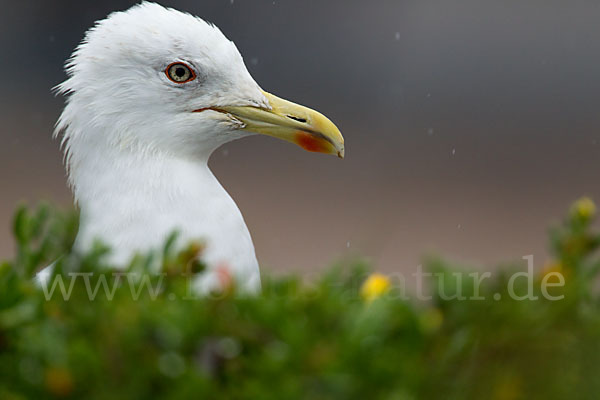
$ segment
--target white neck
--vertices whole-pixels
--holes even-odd
[[[91,153],[78,154],[76,148],[71,147],[70,174],[76,199],[81,210],[80,230],[76,242],[76,250],[83,251],[89,249],[95,240],[99,239],[110,246],[113,250],[111,261],[121,265],[127,263],[135,253],[162,248],[168,236],[175,231],[179,232],[179,246],[185,246],[192,240],[201,240],[207,245],[203,257],[209,268],[227,267],[242,280],[248,280],[248,274],[257,280],[258,268],[250,235],[236,205],[208,168],[207,157],[196,159],[184,159],[154,152],[146,152],[128,148],[120,149],[98,142]]]

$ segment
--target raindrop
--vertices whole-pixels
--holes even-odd
[[[427,131],[427,133],[430,137],[431,136],[434,134],[434,130],[433,128],[429,128]]]
[[[253,65],[257,65],[258,63],[258,59],[257,57],[253,57],[252,59],[251,57],[251,64]]]
[[[455,155],[456,154],[456,150],[454,147],[452,150],[452,155]]]
[[[395,35],[395,40],[400,40],[400,32],[396,32]]]
[[[346,244],[346,247],[349,248],[350,248],[350,244],[349,240]]]

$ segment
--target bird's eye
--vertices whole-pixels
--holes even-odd
[[[166,69],[165,72],[168,78],[172,81],[176,83],[185,83],[191,81],[196,78],[196,75],[192,69],[185,64],[180,62],[170,64]]]

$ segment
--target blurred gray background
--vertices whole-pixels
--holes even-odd
[[[305,152],[290,144],[265,137],[253,137],[226,145],[214,154],[211,167],[239,205],[252,232],[261,265],[273,270],[317,270],[338,259],[359,255],[371,258],[380,270],[414,270],[422,255],[432,251],[479,265],[519,259],[525,254],[535,254],[539,263],[545,259],[546,228],[563,215],[571,201],[583,194],[600,199],[600,3],[596,0],[495,0],[327,1],[181,0],[161,2],[215,22],[237,45],[255,79],[265,90],[320,110],[338,124],[346,139],[347,155],[345,160]],[[71,203],[57,142],[50,137],[64,100],[51,96],[50,89],[65,78],[61,65],[94,21],[105,17],[109,11],[127,9],[134,1],[1,0],[0,49],[3,71],[0,75],[0,258],[10,257],[14,251],[9,231],[12,214],[18,202],[36,203],[44,198],[69,208]]]

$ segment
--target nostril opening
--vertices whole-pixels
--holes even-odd
[[[297,117],[291,115],[287,115],[287,117],[291,119],[302,123],[306,123],[307,121],[306,119]]]

